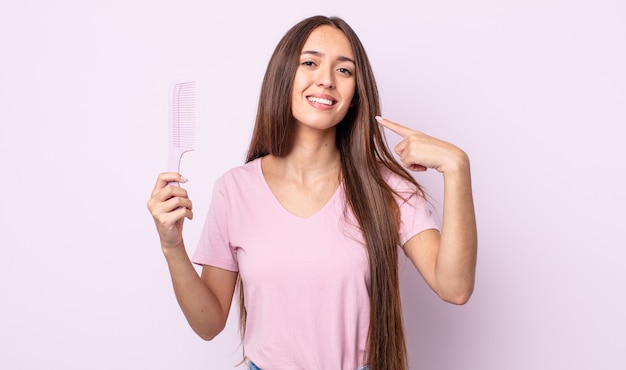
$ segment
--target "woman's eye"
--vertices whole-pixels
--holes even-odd
[[[350,75],[352,75],[352,73],[349,69],[345,68],[341,67],[343,68],[339,68],[338,71],[343,74]]]
[[[300,64],[307,66],[313,66],[316,64],[312,61],[304,61]]]

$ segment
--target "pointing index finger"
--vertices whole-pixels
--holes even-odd
[[[380,116],[376,116],[375,118],[380,124],[394,132],[404,138],[405,138],[415,133],[413,130],[409,128],[396,123],[389,120]]]

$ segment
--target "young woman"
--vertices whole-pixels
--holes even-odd
[[[201,239],[191,261],[185,251],[182,234],[183,220],[193,218],[192,204],[185,189],[167,183],[186,181],[179,173],[160,173],[149,202],[172,278],[176,297],[191,327],[204,339],[210,340],[224,328],[236,287],[239,281],[243,349],[251,369],[408,370],[401,311],[398,275],[398,248],[402,249],[434,291],[447,302],[465,304],[474,288],[477,242],[468,157],[460,148],[377,116],[380,112],[378,91],[366,53],[355,32],[341,19],[316,16],[297,23],[280,41],[268,65],[261,92],[256,122],[246,164],[228,171],[215,183],[212,202]],[[444,207],[440,230],[425,200],[422,190],[406,169],[422,172],[429,168],[439,171],[444,177]],[[384,141],[383,127],[404,137],[395,149],[400,161],[395,160]],[[192,262],[203,266],[199,277]]]

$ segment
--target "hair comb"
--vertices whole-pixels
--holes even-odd
[[[196,98],[196,85],[195,81],[178,81],[171,84],[170,89],[169,120],[169,148],[167,172],[179,172],[181,159],[184,153],[194,150],[195,140],[195,122],[196,116],[195,112]],[[170,184],[179,185],[175,182]]]

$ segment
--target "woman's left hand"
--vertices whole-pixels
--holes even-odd
[[[424,171],[429,167],[443,173],[444,183],[443,217],[440,235],[430,230],[425,231],[407,241],[403,247],[406,254],[415,265],[431,288],[444,300],[457,304],[464,304],[470,297],[474,288],[477,252],[477,234],[471,186],[469,159],[465,152],[452,144],[437,139],[382,118],[375,117],[381,125],[400,135],[404,139],[394,148],[403,166],[415,171]]]
[[[424,171],[428,168],[434,169],[442,173],[446,173],[450,171],[456,171],[460,168],[467,167],[469,160],[466,154],[459,148],[451,144],[427,135],[381,117],[376,117],[377,121],[383,126],[399,135],[404,139],[395,147],[395,151],[398,155],[403,166],[414,171]]]

